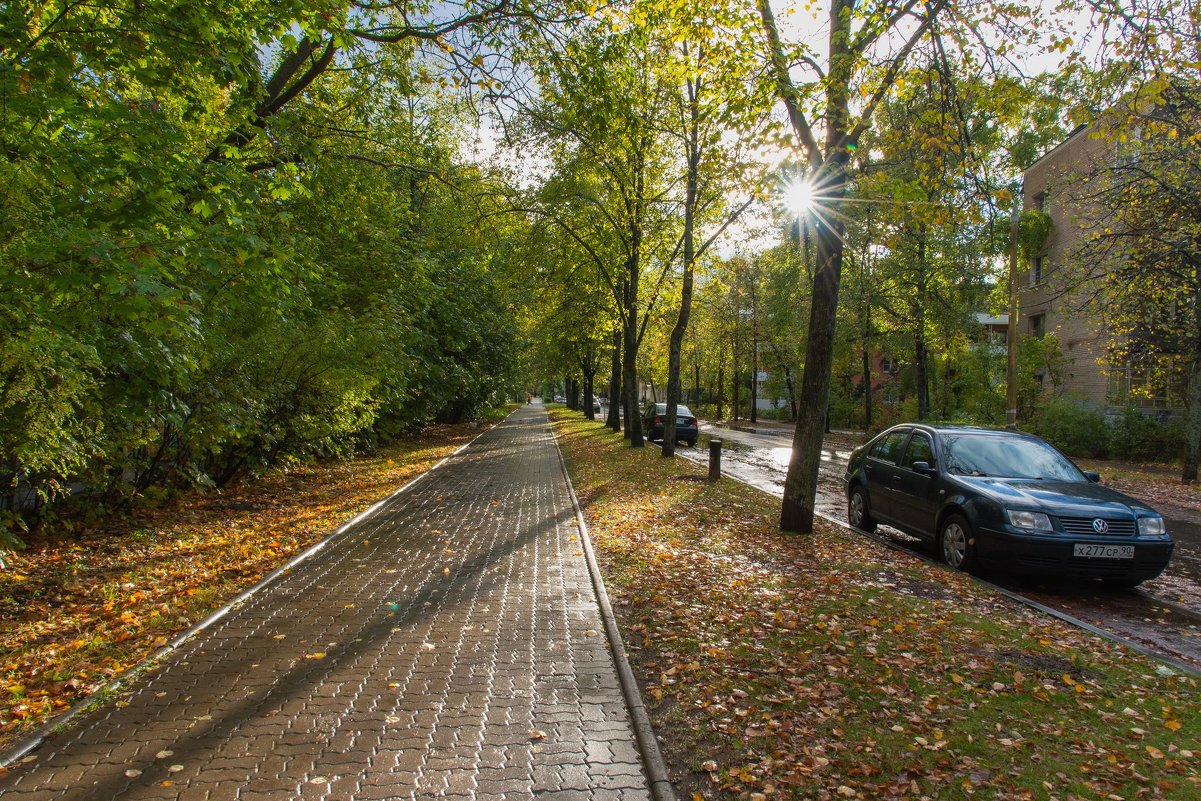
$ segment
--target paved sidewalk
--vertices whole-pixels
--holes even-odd
[[[490,801],[537,798],[629,801],[650,796],[604,631],[556,449],[541,406],[527,406],[189,643],[116,705],[107,705],[67,732],[54,736],[0,779],[0,796],[9,799],[177,799],[181,801],[239,801],[457,798]]]

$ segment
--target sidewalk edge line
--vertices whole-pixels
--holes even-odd
[[[629,661],[595,555],[583,513],[571,480],[553,423],[547,414],[547,420],[557,452],[564,480],[573,506],[588,567],[608,641],[636,738],[648,776],[651,793],[655,801],[676,801],[676,796],[651,723]]]
[[[147,656],[63,712],[39,726],[0,755],[0,770],[6,769],[41,746],[49,736],[98,704],[102,699],[119,692],[133,679],[155,666],[159,661],[220,620],[236,608],[339,538],[355,526],[367,519],[394,498],[405,492],[418,482],[469,447],[485,433],[508,419],[511,413],[500,421],[485,428],[473,438],[382,499],[345,522],[324,538],[293,557],[203,619],[175,637],[166,645]]]

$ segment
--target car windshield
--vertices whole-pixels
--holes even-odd
[[[1079,469],[1052,447],[1041,441],[1018,436],[973,435],[944,435],[948,472],[965,475],[1081,482],[1086,480]]]

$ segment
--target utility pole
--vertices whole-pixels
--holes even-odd
[[[1009,303],[1007,341],[1007,382],[1006,405],[1006,428],[1014,431],[1017,427],[1017,361],[1016,357],[1018,322],[1018,307],[1016,274],[1017,270],[1017,249],[1019,221],[1019,206],[1021,195],[1021,184],[1019,180],[1018,188],[1013,197],[1011,215],[1009,266]]]

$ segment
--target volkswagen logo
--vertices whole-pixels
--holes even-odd
[[[1102,534],[1107,533],[1109,529],[1109,526],[1106,520],[1098,518],[1092,521],[1092,526],[1095,532]]]

